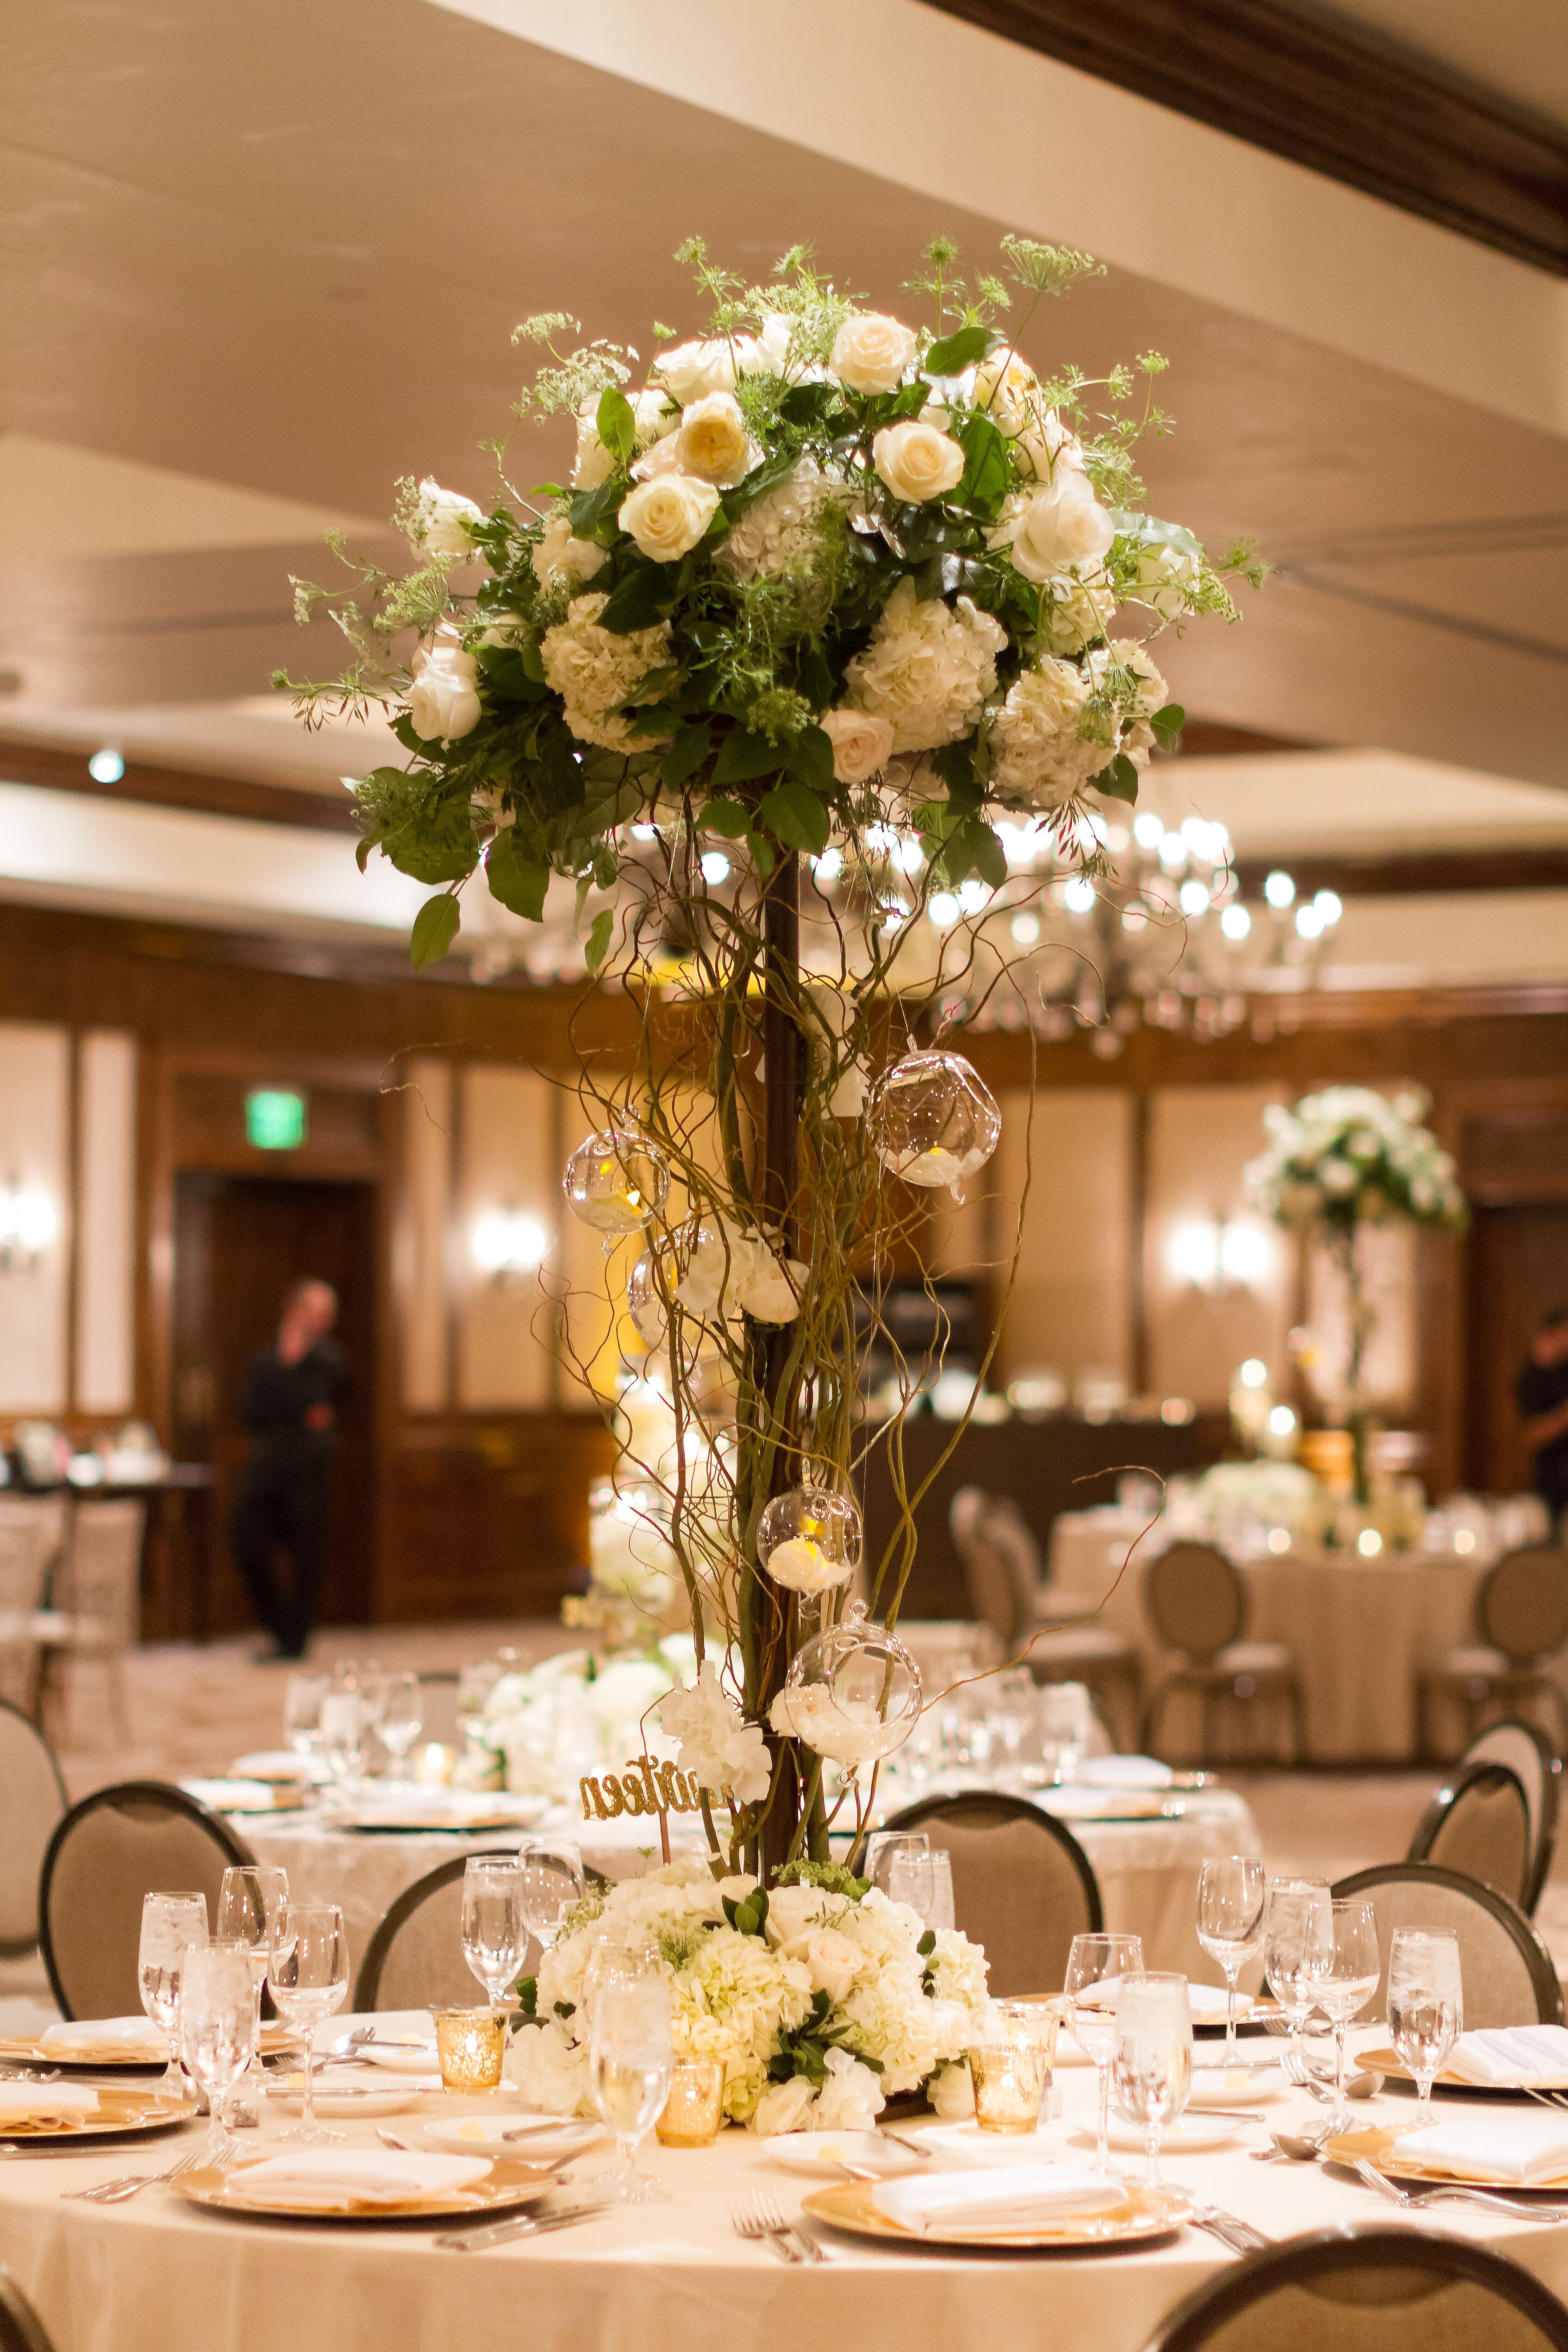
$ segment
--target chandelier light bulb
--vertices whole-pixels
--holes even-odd
[[[931,921],[939,929],[947,929],[958,921],[962,910],[957,897],[951,892],[937,892],[928,901],[926,911]]]
[[[729,860],[722,852],[710,851],[704,854],[700,861],[703,881],[710,887],[716,887],[727,879],[730,872]]]
[[[1134,840],[1144,849],[1157,849],[1164,836],[1165,827],[1163,820],[1152,812],[1144,812],[1134,818],[1133,828]]]
[[[1030,948],[1037,943],[1040,935],[1040,923],[1034,914],[1025,911],[1014,916],[1009,926],[1011,938],[1020,945]]]
[[[1295,886],[1291,875],[1277,868],[1267,876],[1264,885],[1264,894],[1267,903],[1275,909],[1281,910],[1290,907],[1295,899]]]
[[[1328,888],[1316,892],[1312,904],[1325,929],[1337,924],[1343,913],[1343,902],[1337,894]]]
[[[1064,905],[1070,912],[1076,914],[1087,913],[1093,908],[1096,898],[1094,884],[1085,877],[1075,877],[1064,883],[1062,894]]]
[[[1182,885],[1179,893],[1179,904],[1184,914],[1196,919],[1207,911],[1210,904],[1210,893],[1204,884],[1196,880],[1189,880]]]
[[[1225,938],[1235,942],[1244,940],[1251,930],[1251,918],[1247,908],[1239,903],[1225,907],[1220,917],[1220,928]]]
[[[1305,940],[1314,940],[1321,936],[1324,927],[1323,918],[1315,906],[1309,903],[1296,908],[1295,927],[1299,936]]]
[[[94,752],[88,761],[89,774],[94,781],[103,784],[111,784],[123,780],[126,761],[118,751],[106,747]]]
[[[1268,1370],[1265,1362],[1259,1358],[1250,1358],[1243,1361],[1239,1370],[1238,1377],[1240,1384],[1248,1388],[1261,1389],[1268,1383]]]

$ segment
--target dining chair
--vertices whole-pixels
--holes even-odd
[[[1288,1709],[1296,1762],[1305,1759],[1306,1733],[1303,1687],[1294,1655],[1285,1643],[1246,1641],[1248,1594],[1242,1577],[1228,1556],[1211,1544],[1179,1539],[1148,1562],[1144,1571],[1143,1599],[1145,1614],[1161,1646],[1176,1657],[1152,1692],[1143,1718],[1141,1745],[1152,1754],[1169,1699],[1182,1693],[1197,1697],[1201,1711],[1202,1763],[1215,1756],[1216,1706],[1244,1708],[1273,1703]]]
[[[1094,1620],[1082,1604],[1052,1593],[1043,1575],[1038,1543],[1015,1500],[974,1487],[960,1488],[950,1507],[950,1529],[966,1570],[972,1612],[993,1627],[1007,1658],[1027,1664],[1037,1684],[1080,1680],[1098,1694],[1115,1717],[1124,1745],[1131,1745],[1137,1734],[1143,1669],[1136,1647]]]
[[[53,2342],[34,2306],[14,2278],[0,2269],[0,2352],[54,2352]]]
[[[0,1520],[0,1695],[37,1717],[41,1679],[40,1638],[46,1629],[42,1617],[51,1564],[58,1544],[47,1521],[39,1513],[12,1514]]]
[[[1489,2352],[1568,2352],[1568,2308],[1523,2266],[1470,2240],[1382,2223],[1341,2223],[1283,2241],[1226,2265],[1166,2313],[1145,2345],[1145,2352],[1465,2352],[1484,2345]]]
[[[139,1637],[140,1575],[146,1508],[140,1501],[126,1499],[77,1505],[56,1581],[55,1606],[65,1620],[47,1654],[47,1706],[66,1715],[67,1696],[56,1696],[58,1664],[101,1664],[105,1669],[111,1737],[121,1745],[131,1744],[126,1714],[125,1658]],[[72,1672],[68,1698],[74,1703],[78,1677]]]
[[[1546,1661],[1568,1646],[1568,1551],[1555,1544],[1537,1543],[1514,1549],[1495,1561],[1479,1586],[1475,1604],[1476,1643],[1451,1648],[1420,1677],[1417,1693],[1417,1727],[1422,1753],[1432,1752],[1432,1702],[1442,1698],[1458,1706],[1464,1714],[1467,1739],[1475,1733],[1483,1709],[1500,1702],[1511,1711],[1530,1699],[1545,1701],[1555,1719],[1558,1754],[1568,1748],[1568,1693],[1546,1670]]]
[[[1435,1792],[1416,1830],[1406,1857],[1407,1861],[1434,1863],[1483,1882],[1523,1908],[1531,1865],[1530,1810],[1525,1790],[1512,1769],[1501,1763],[1484,1759],[1463,1765]]]
[[[466,1852],[437,1865],[397,1896],[375,1928],[365,1949],[350,2003],[354,2012],[428,2008],[436,2004],[476,2006],[486,1998],[464,1957],[461,1937],[463,1884],[469,1855]],[[517,1848],[476,1849],[515,1859]]]
[[[55,1828],[68,1809],[68,1798],[53,1751],[29,1716],[8,1702],[0,1701],[0,1958],[20,1958],[37,1948],[39,1929],[39,1884],[42,1863]]]
[[[141,1780],[99,1789],[73,1806],[57,1824],[45,1853],[39,1881],[39,1942],[51,1989],[65,2019],[135,2014],[141,2008],[138,1965],[142,1901],[146,1893],[162,1890],[199,1891],[206,1895],[210,1923],[215,1919],[224,1871],[230,1866],[254,1865],[256,1857],[221,1818],[184,1791],[168,1783]]]
[[[1406,1861],[1370,1867],[1333,1885],[1335,1897],[1365,1896],[1375,1910],[1381,1967],[1378,1989],[1360,2013],[1367,2022],[1378,2021],[1385,2015],[1388,1954],[1393,1934],[1402,1927],[1452,1932],[1458,1940],[1467,2031],[1565,2022],[1563,1991],[1552,1958],[1534,1927],[1516,1904],[1479,1881],[1433,1863]]]
[[[923,1799],[894,1815],[883,1826],[889,1831],[922,1831],[951,1857],[956,1925],[972,1940],[983,1944],[989,1965],[988,1988],[994,1998],[1060,1991],[1073,1934],[1101,1929],[1104,1914],[1098,1882],[1083,1848],[1065,1826],[1030,1801],[993,1791],[977,1790],[952,1796]]]
[[[1523,1788],[1530,1818],[1530,1869],[1521,1906],[1532,1916],[1550,1872],[1554,1849],[1561,1799],[1563,1767],[1552,1743],[1536,1725],[1511,1719],[1489,1727],[1474,1739],[1460,1760],[1461,1766],[1479,1761],[1498,1761],[1514,1771]]]

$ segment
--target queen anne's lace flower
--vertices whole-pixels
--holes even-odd
[[[890,596],[877,622],[868,648],[846,666],[846,692],[851,702],[886,719],[892,727],[894,753],[936,748],[958,740],[972,730],[996,682],[996,661],[1008,644],[1006,633],[992,616],[961,595],[951,608],[939,597],[917,603],[914,582],[905,577]]]
[[[1060,804],[1105,763],[1108,754],[1103,744],[1083,740],[1077,731],[1090,688],[1082,673],[1070,661],[1045,656],[1036,667],[1022,673],[1009,692],[993,725],[991,789],[995,797],[1012,805],[1048,808]]]
[[[730,1789],[740,1804],[756,1803],[767,1796],[771,1778],[771,1763],[761,1727],[746,1723],[711,1662],[703,1664],[695,1686],[672,1694],[663,1706],[662,1718],[665,1733],[679,1742],[679,1765],[704,1787],[716,1792]]]
[[[639,699],[645,678],[670,660],[670,630],[667,623],[622,635],[613,634],[597,625],[608,597],[597,592],[572,600],[565,621],[546,632],[539,646],[547,682],[562,697],[568,726],[580,740],[620,749],[631,739],[645,750],[669,739],[653,736],[630,738],[629,722],[618,716],[618,706]]]

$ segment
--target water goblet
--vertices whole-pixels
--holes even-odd
[[[632,1979],[617,1976],[601,1985],[592,2005],[590,2052],[591,2093],[597,2110],[617,2137],[617,2159],[609,2179],[618,2199],[627,2202],[652,2202],[665,2194],[636,2169],[636,2149],[663,2111],[669,2096],[674,2065],[668,1985],[662,1977],[649,1972]]]
[[[1291,2045],[1298,2050],[1305,2021],[1317,2001],[1309,1973],[1313,1951],[1327,1939],[1331,1890],[1326,1881],[1283,1877],[1270,1881],[1265,1911],[1264,1955],[1268,1984],[1285,2014]]]
[[[362,1769],[364,1736],[368,1726],[365,1696],[355,1680],[336,1683],[322,1697],[320,1708],[320,1736],[322,1750],[339,1797],[346,1801],[359,1786]]]
[[[1416,2129],[1431,2121],[1431,2089],[1464,2029],[1459,1947],[1454,1933],[1400,1928],[1392,1937],[1388,1964],[1387,2015],[1395,2051],[1417,2084]]]
[[[407,1755],[423,1726],[423,1699],[418,1676],[412,1673],[400,1673],[385,1678],[377,1727],[382,1743],[392,1759],[395,1779],[400,1784],[405,1777]]]
[[[1035,1708],[1035,1723],[1043,1761],[1059,1785],[1071,1784],[1088,1745],[1093,1723],[1092,1708],[1088,1689],[1080,1682],[1044,1684],[1038,1692]]]
[[[1113,1998],[1123,1976],[1143,1972],[1144,1958],[1140,1936],[1106,1932],[1086,1932],[1072,1937],[1063,1989],[1074,2004],[1069,2031],[1096,2068],[1098,2091],[1097,2165],[1103,2171],[1111,2169],[1108,2133],[1109,2102],[1114,2041]]]
[[[149,1892],[143,1898],[138,1959],[139,1991],[145,2014],[169,2036],[170,2054],[168,2067],[157,2088],[163,2095],[182,2099],[187,2095],[180,2062],[179,2011],[185,1955],[190,1948],[206,1945],[209,1937],[206,1896],[200,1892]]]
[[[883,1832],[868,1840],[862,1874],[882,1889],[892,1901],[904,1904],[917,1912],[923,1922],[928,1925],[936,1889],[930,1838],[922,1832]]]
[[[330,1685],[328,1675],[309,1673],[291,1674],[287,1683],[283,1714],[283,1729],[289,1747],[299,1757],[314,1757],[321,1752],[320,1722],[321,1704]]]
[[[1222,1967],[1227,1987],[1225,2063],[1231,2065],[1236,2058],[1235,2005],[1239,1975],[1244,1965],[1258,1954],[1263,1944],[1266,1885],[1263,1863],[1255,1857],[1231,1856],[1207,1858],[1201,1865],[1197,1906],[1197,1938],[1203,1949]]]
[[[220,1938],[186,1949],[180,2000],[180,2044],[186,2069],[208,2098],[211,2122],[201,2162],[216,2168],[225,2161],[233,2146],[221,2116],[225,2097],[248,2069],[256,2053],[257,2031],[257,1990],[251,1965],[251,1948],[242,1941]]]
[[[242,1944],[249,1952],[256,2011],[258,2046],[261,1993],[277,1944],[288,1898],[287,1874],[280,1867],[233,1866],[225,1871],[220,1891],[215,1926],[216,1939]]]
[[[1162,2187],[1159,2159],[1162,2133],[1186,2110],[1191,2082],[1192,2032],[1187,1981],[1182,1975],[1152,1972],[1124,1976],[1116,1992],[1113,2069],[1118,2105],[1126,2119],[1145,2130],[1146,2144],[1145,2188],[1156,2190]]]
[[[530,1937],[524,1902],[524,1870],[512,1857],[474,1856],[465,1864],[461,1913],[461,1938],[465,1961],[486,1992],[492,2010],[498,2010],[521,1971]]]
[[[571,1841],[528,1840],[518,1849],[518,1865],[523,1874],[522,1899],[526,1922],[541,1952],[548,1952],[557,1941],[571,1911],[585,1898],[586,1881],[580,1851]]]
[[[1377,1987],[1381,1972],[1374,1907],[1367,1900],[1357,1898],[1333,1898],[1324,1938],[1314,1946],[1307,1971],[1315,2004],[1323,2010],[1334,2028],[1336,2056],[1336,2103],[1329,2129],[1341,2134],[1352,2128],[1355,2119],[1348,2108],[1344,2090],[1345,2036],[1349,2022]]]
[[[313,2145],[340,2140],[345,2136],[319,2125],[313,2105],[314,2034],[317,2027],[340,2009],[349,1990],[349,1953],[340,1907],[332,1905],[290,1905],[285,1911],[269,1973],[274,2001],[285,2021],[303,2039],[305,2069],[302,2122],[279,2136],[283,2139]]]

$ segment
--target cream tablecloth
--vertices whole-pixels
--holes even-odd
[[[737,2344],[765,2344],[785,2352],[842,2352],[845,2344],[897,2345],[908,2352],[992,2352],[1004,2344],[1052,2352],[1139,2352],[1164,2313],[1234,2259],[1210,2238],[1189,2231],[1138,2253],[1061,2257],[894,2252],[824,2232],[832,2259],[821,2268],[788,2269],[730,2229],[732,2202],[765,2189],[791,2215],[815,2183],[784,2168],[754,2136],[730,2129],[708,2150],[645,2152],[643,2161],[671,2192],[669,2202],[614,2210],[589,2224],[472,2256],[434,2249],[428,2231],[392,2225],[233,2221],[192,2210],[160,2187],[112,2210],[64,2200],[66,2192],[128,2169],[125,2147],[98,2156],[7,2158],[0,2164],[0,2257],[39,2307],[57,2352],[463,2352],[527,2344],[529,2352],[733,2352]],[[1169,2179],[1281,2238],[1335,2222],[1387,2221],[1393,2209],[1375,2193],[1309,2167],[1259,2166],[1245,2152],[1264,2140],[1262,2126],[1245,2126],[1238,2142],[1167,2163]],[[1531,2270],[1560,2295],[1568,2293],[1568,2227],[1529,2225],[1454,2204],[1410,2223],[1494,2245]],[[1084,2159],[1068,2132],[1092,2110],[1093,2078],[1087,2067],[1060,2068],[1069,2119],[1041,2127],[1035,2153]],[[1322,2112],[1292,2092],[1265,2110],[1278,2127]],[[1363,2110],[1371,2123],[1408,2115],[1408,2104],[1387,2095]],[[189,2131],[144,2150],[166,2162],[195,2135]],[[573,2168],[583,2176],[604,2162],[593,2152]],[[346,2126],[352,2137],[371,2140],[369,2123]],[[282,2122],[268,2113],[264,2138]]]
[[[1449,1648],[1474,1643],[1474,1601],[1485,1567],[1449,1554],[1385,1553],[1370,1559],[1334,1551],[1296,1551],[1239,1563],[1249,1594],[1248,1638],[1288,1643],[1297,1657],[1305,1689],[1309,1755],[1318,1761],[1396,1760],[1417,1752],[1416,1692],[1420,1673]],[[1052,1597],[1080,1596],[1099,1622],[1139,1646],[1150,1687],[1164,1664],[1142,1609],[1143,1569],[1168,1540],[1158,1523],[1149,1531],[1146,1516],[1092,1510],[1059,1516],[1053,1530],[1050,1562]],[[1197,1752],[1197,1713],[1174,1701],[1161,1737],[1167,1754]],[[1435,1727],[1440,1738],[1457,1727],[1439,1721]]]

